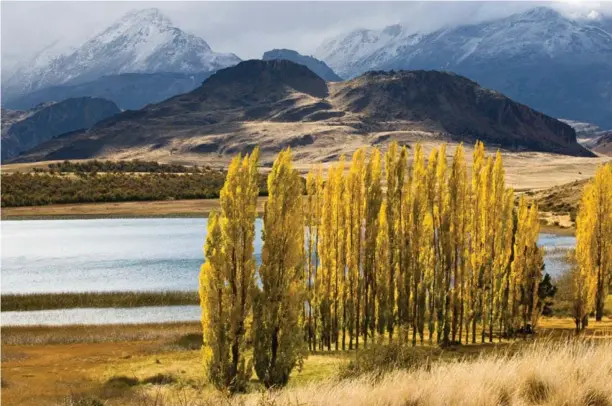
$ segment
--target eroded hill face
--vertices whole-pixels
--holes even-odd
[[[599,154],[612,157],[612,131],[603,132],[594,142],[592,149],[595,152]]]
[[[40,160],[106,158],[125,159],[140,158],[197,163],[223,161],[235,153],[251,151],[257,144],[262,148],[262,163],[269,163],[277,152],[288,145],[294,148],[296,160],[306,162],[332,160],[361,146],[383,144],[393,140],[409,145],[421,141],[464,141],[471,144],[477,139],[512,150],[530,150],[588,157],[591,153],[576,143],[576,134],[570,126],[515,102],[498,93],[490,91],[463,77],[434,71],[392,72],[371,72],[343,83],[327,83],[305,67],[285,60],[260,61],[252,60],[217,72],[198,89],[137,111],[128,111],[101,122],[89,130],[61,137],[30,151],[24,160]]]
[[[84,97],[67,99],[58,103],[49,103],[37,106],[31,110],[19,111],[2,109],[2,136],[1,141],[2,161],[15,157],[20,153],[47,141],[59,135],[67,132],[91,127],[97,122],[120,112],[119,108],[111,101],[98,98]]]

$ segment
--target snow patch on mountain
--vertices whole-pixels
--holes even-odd
[[[17,71],[3,83],[3,90],[11,94],[21,94],[49,86],[69,83],[74,84],[96,79],[108,75],[127,73],[156,73],[163,72],[194,73],[215,70],[237,64],[241,60],[234,54],[214,52],[202,38],[189,34],[174,26],[170,20],[157,9],[153,8],[130,12],[72,52],[62,54],[58,56],[48,57],[45,50],[27,64],[28,68]]]
[[[411,32],[406,26],[397,25],[378,30],[361,29],[327,40],[316,50],[315,55],[344,77],[353,77],[370,70],[404,66],[408,68],[414,63],[419,68],[429,63],[431,68],[450,69],[457,65],[480,62],[485,59],[492,60],[499,58],[520,58],[523,62],[544,56],[550,58],[565,57],[570,53],[572,57],[586,59],[590,62],[609,60],[612,53],[612,34],[605,28],[610,26],[609,21],[600,16],[576,20],[565,17],[555,10],[544,7],[538,7],[526,12],[483,23],[446,28],[428,34]]]

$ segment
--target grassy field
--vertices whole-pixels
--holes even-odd
[[[98,203],[76,204],[58,204],[42,206],[16,207],[1,208],[1,220],[40,219],[75,219],[98,218],[126,218],[177,217],[208,217],[211,211],[219,209],[219,199],[196,199],[192,200],[176,200],[140,202]],[[266,197],[259,197],[258,202],[258,213],[262,214]]]
[[[288,388],[281,392],[264,393],[259,382],[253,376],[250,394],[226,399],[205,383],[199,348],[202,340],[200,323],[96,326],[36,327],[3,327],[2,332],[2,405],[44,405],[49,404],[72,405],[244,405],[418,405],[465,404],[494,405],[491,400],[506,388],[510,405],[533,404],[525,401],[521,392],[529,379],[534,379],[538,388],[542,381],[548,395],[542,404],[553,404],[567,394],[564,387],[571,384],[574,391],[570,399],[578,400],[590,393],[601,395],[603,400],[612,401],[612,393],[605,391],[605,378],[612,378],[612,339],[612,320],[591,324],[580,344],[561,345],[574,336],[572,319],[543,318],[539,340],[533,340],[459,346],[444,350],[434,345],[417,346],[415,350],[420,361],[413,369],[393,372],[381,380],[366,376],[340,380],[340,369],[355,358],[354,353],[319,352],[307,358],[301,371],[294,371]],[[589,347],[590,343],[602,343],[597,347]],[[542,346],[533,345],[539,341],[546,344]],[[610,403],[591,403],[598,406]],[[437,387],[443,392],[433,393]]]
[[[65,293],[19,294],[5,294],[1,296],[2,306],[1,311],[25,311],[72,308],[94,308],[156,306],[193,305],[199,304],[199,297],[197,292],[172,291],[161,292],[99,292]]]

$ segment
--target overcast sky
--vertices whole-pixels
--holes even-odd
[[[415,31],[435,30],[444,26],[475,22],[504,16],[537,6],[534,2],[384,2],[256,2],[152,2],[148,1],[128,2],[61,2],[53,1],[43,2],[1,1],[1,25],[2,67],[9,67],[17,62],[29,59],[40,50],[57,41],[58,49],[78,46],[130,10],[157,7],[172,20],[175,26],[204,38],[215,51],[232,52],[244,59],[259,58],[264,51],[274,48],[290,48],[310,55],[325,38],[358,28],[379,28],[401,22]],[[607,15],[612,14],[612,2],[591,3],[572,0],[561,3],[544,3],[568,13],[584,13],[597,9]]]

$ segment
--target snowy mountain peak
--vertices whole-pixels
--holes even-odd
[[[169,18],[156,8],[132,11],[120,18],[99,34],[90,39],[72,52],[51,59],[46,63],[41,63],[40,57],[35,63],[25,64],[30,68],[21,70],[2,83],[5,96],[19,95],[50,86],[65,84],[76,84],[97,79],[104,76],[126,73],[157,73],[164,72],[187,73],[196,73],[216,70],[237,64],[241,60],[233,54],[214,53],[204,39],[185,32],[174,26]]]
[[[128,24],[148,23],[158,25],[164,26],[168,26],[172,24],[169,18],[162,13],[158,8],[148,8],[146,9],[134,10],[127,13],[117,22],[122,22]]]
[[[540,21],[559,18],[563,18],[560,13],[553,9],[548,7],[540,6],[542,7],[536,7],[525,12],[511,16],[511,18],[516,19],[522,20],[539,22]]]

